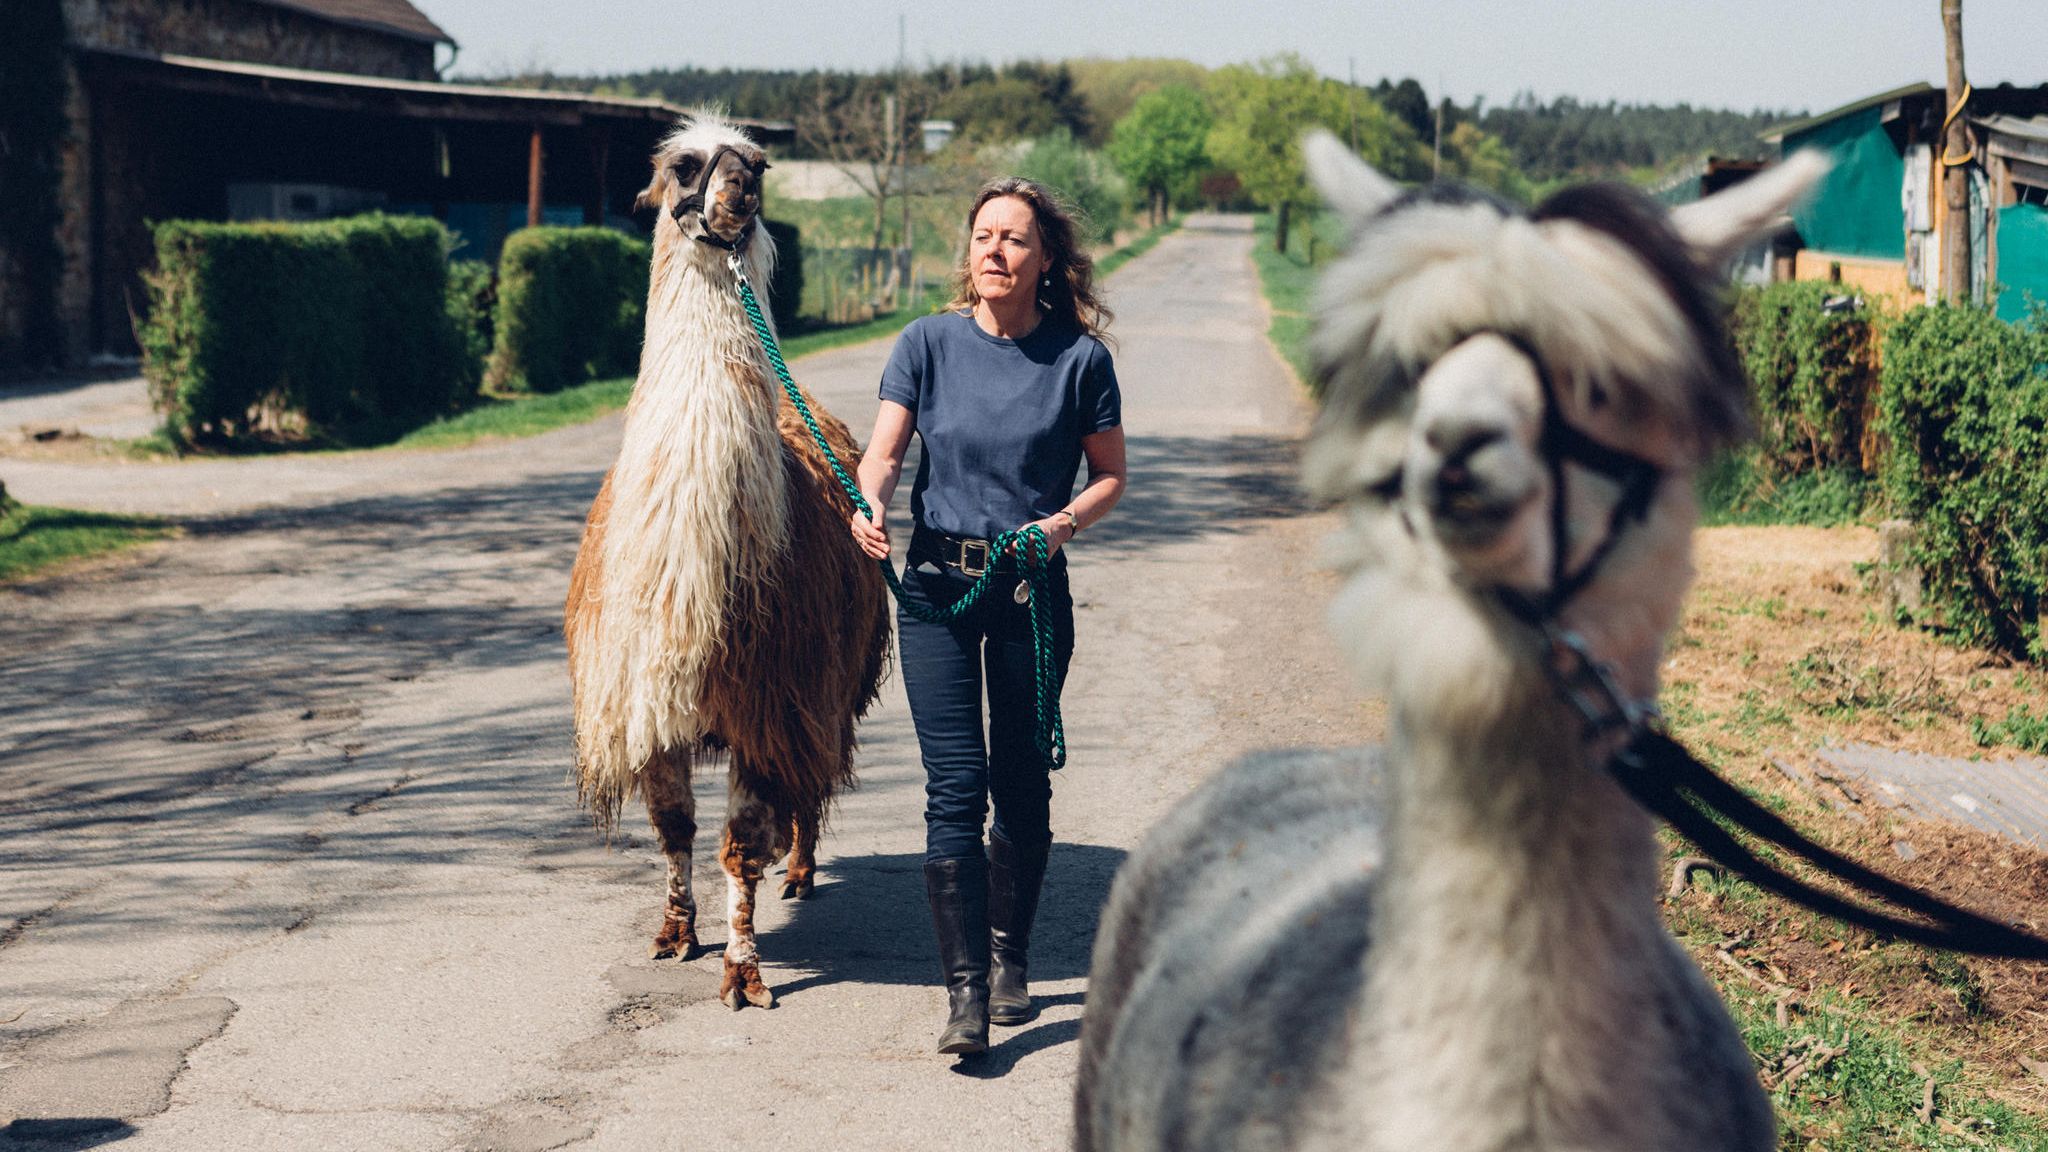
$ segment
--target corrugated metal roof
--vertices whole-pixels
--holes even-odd
[[[621,116],[672,122],[687,113],[686,109],[659,99],[597,95],[571,91],[539,90],[469,84],[408,80],[119,49],[98,48],[82,50],[85,56],[120,59],[168,70],[166,76],[181,73],[231,79],[257,86],[259,91],[277,91],[273,86],[298,86],[296,90],[341,93],[383,93],[415,99],[410,102],[423,107],[445,106],[460,100],[509,112],[518,107],[572,117],[580,115]],[[732,123],[752,130],[757,140],[768,145],[791,138],[794,130],[792,122],[726,117]]]
[[[256,2],[303,13],[343,24],[401,35],[409,38],[437,43],[455,44],[453,38],[407,0],[256,0]]]
[[[1807,118],[1772,127],[1759,135],[1761,140],[1777,143],[1790,134],[1800,133],[1842,117],[1896,100],[1941,91],[1926,82],[1919,82],[1865,98]]]
[[[1974,760],[1900,751],[1864,744],[1826,745],[1816,751],[1814,768],[1774,760],[1779,770],[1813,790],[1825,803],[1851,813],[1871,803],[1909,818],[1939,820],[1967,825],[2017,841],[2048,849],[2048,759],[2024,756],[1998,760]]]
[[[1980,118],[1972,117],[1971,124],[1995,133],[2048,144],[2048,115],[2026,117],[1998,114]]]

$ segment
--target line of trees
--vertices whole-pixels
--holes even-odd
[[[1279,214],[1276,242],[1286,247],[1290,215],[1311,202],[1298,147],[1303,130],[1318,124],[1341,136],[1367,160],[1400,181],[1457,178],[1523,201],[1562,178],[1621,175],[1642,178],[1702,153],[1758,155],[1760,132],[1791,113],[1726,111],[1518,96],[1503,108],[1436,100],[1413,78],[1382,79],[1369,88],[1323,77],[1298,55],[1214,69],[1171,59],[1022,61],[1002,66],[956,62],[880,73],[797,70],[664,69],[597,78],[563,77],[544,72],[504,78],[507,82],[659,97],[684,105],[721,104],[742,117],[795,120],[794,157],[833,160],[875,201],[874,244],[881,247],[891,203],[905,194],[906,171],[922,158],[920,123],[931,118],[954,122],[954,152],[1006,158],[1012,168],[1036,154],[1078,174],[1097,203],[1114,186],[1151,220],[1202,200],[1249,201]]]

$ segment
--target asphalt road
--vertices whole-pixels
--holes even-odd
[[[733,1013],[717,1002],[718,952],[684,963],[645,959],[663,891],[660,857],[639,819],[606,847],[574,806],[560,606],[583,514],[617,443],[617,418],[525,441],[463,450],[143,466],[5,462],[9,488],[33,501],[191,516],[185,538],[0,593],[0,1147],[164,1149],[1052,1149],[1067,1145],[1075,1046],[1095,915],[1117,864],[1164,807],[1232,755],[1255,746],[1363,741],[1379,720],[1348,688],[1319,620],[1332,581],[1313,562],[1328,522],[1294,495],[1294,453],[1309,413],[1269,345],[1242,221],[1198,219],[1110,280],[1133,479],[1123,506],[1073,545],[1080,643],[1065,702],[1072,763],[1055,781],[1056,836],[1032,974],[1046,1012],[973,1063],[931,1053],[944,1011],[921,885],[921,771],[898,683],[861,727],[860,786],[837,807],[811,901],[764,904],[759,947],[779,1008]],[[886,341],[802,360],[797,375],[861,433],[870,422]],[[724,937],[715,852],[699,850],[702,933],[714,948]],[[723,807],[723,779],[699,779],[705,844]]]

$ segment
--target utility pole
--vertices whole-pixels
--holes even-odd
[[[909,154],[913,145],[922,151],[922,139],[908,122],[909,106],[904,89],[907,77],[907,15],[899,12],[899,52],[897,62],[897,115],[904,118],[899,155],[899,193],[902,209],[901,243],[904,253],[901,259],[899,278],[903,303],[908,303],[912,288],[911,275],[913,262],[913,208],[909,177]]]
[[[1941,230],[1942,244],[1941,286],[1943,299],[1949,303],[1971,299],[1971,277],[1972,261],[1969,210],[1969,170],[1966,162],[1973,153],[1964,111],[1968,96],[1963,54],[1961,0],[1942,0],[1941,10],[1946,46],[1946,115],[1941,164],[1945,210]]]
[[[1352,90],[1347,96],[1350,118],[1347,140],[1350,150],[1354,153],[1358,151],[1357,128],[1357,88],[1356,59],[1353,55],[1349,60],[1349,85]]]
[[[1440,86],[1439,94],[1435,109],[1432,179],[1441,179],[1441,165],[1443,122],[1443,99]]]

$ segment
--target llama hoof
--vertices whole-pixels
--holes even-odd
[[[724,992],[720,998],[727,1007],[734,1011],[739,1011],[747,1004],[738,988],[732,988]]]
[[[764,1009],[773,1009],[776,1005],[776,999],[772,991],[763,984],[746,988],[745,997],[748,1003]]]
[[[721,985],[720,1000],[735,1012],[748,1005],[764,1008],[774,1008],[776,998],[760,978],[758,966],[754,963],[734,964],[727,961]]]
[[[781,891],[780,898],[784,900],[795,899],[806,899],[813,893],[814,883],[809,877],[801,880],[793,880],[786,882]]]
[[[649,954],[651,959],[657,960],[674,957],[680,961],[688,961],[697,954],[699,947],[693,931],[682,928],[680,924],[671,923],[663,926],[650,945]]]

